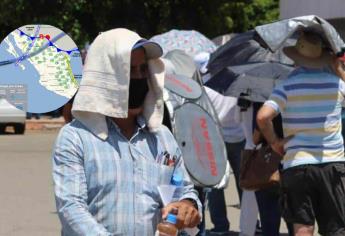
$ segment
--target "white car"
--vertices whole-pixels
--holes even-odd
[[[23,111],[17,108],[6,100],[5,98],[0,98],[0,133],[4,132],[7,126],[13,126],[16,134],[22,134],[25,132],[25,128],[26,112]]]

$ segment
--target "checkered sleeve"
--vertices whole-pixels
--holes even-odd
[[[83,161],[83,154],[82,145],[79,137],[73,127],[66,125],[60,132],[55,145],[52,156],[53,162],[53,177],[57,210],[62,226],[62,228],[74,233],[73,235],[81,235],[85,236],[90,235],[110,235],[102,225],[95,220],[88,210],[87,201],[87,187]]]
[[[183,174],[183,178],[184,188],[183,193],[180,199],[180,200],[185,199],[191,199],[195,200],[198,206],[198,210],[201,217],[202,215],[202,205],[198,197],[198,192],[195,190],[193,182],[192,182],[188,173],[184,165],[183,158],[179,158],[179,163],[177,163],[177,167],[178,166],[175,171],[179,172],[180,173],[185,173]]]

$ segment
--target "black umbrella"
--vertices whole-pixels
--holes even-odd
[[[216,50],[211,56],[208,66],[211,77],[205,85],[225,95],[238,97],[242,94],[248,94],[247,99],[253,101],[262,102],[266,100],[271,93],[273,88],[277,81],[286,78],[288,74],[293,70],[292,61],[288,58],[279,50],[273,53],[265,47],[264,43],[254,30],[238,35],[221,47]],[[293,41],[287,41],[285,45],[291,45]]]
[[[288,64],[290,65],[294,63],[280,51],[273,53],[268,49],[266,44],[254,30],[243,33],[237,35],[215,51],[211,55],[207,67],[211,74],[215,74],[219,72],[223,69],[229,66],[241,65],[250,63],[263,62],[278,62],[284,64]],[[284,45],[293,45],[296,41],[290,38]]]

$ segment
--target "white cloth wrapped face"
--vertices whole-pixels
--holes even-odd
[[[133,47],[138,41],[143,39],[139,35],[126,29],[119,28],[104,32],[97,37],[91,45],[86,58],[82,79],[78,92],[75,98],[72,110],[73,116],[80,121],[93,133],[100,138],[105,140],[108,136],[108,130],[105,119],[106,116],[117,118],[126,118],[128,115],[128,105],[130,74],[130,68],[131,52]],[[163,103],[164,71],[164,63],[157,57],[157,53],[153,53],[145,47],[150,75],[148,81],[149,91],[145,99],[143,113],[149,129],[153,132],[161,125],[162,121],[164,108]]]

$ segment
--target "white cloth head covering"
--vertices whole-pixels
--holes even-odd
[[[82,79],[72,107],[72,115],[81,122],[93,133],[100,138],[105,140],[108,136],[108,128],[106,122],[106,116],[117,118],[127,118],[128,114],[128,105],[130,74],[130,59],[132,49],[135,43],[142,39],[137,33],[122,28],[118,28],[104,32],[98,35],[91,45],[86,58]],[[164,64],[159,58],[147,60],[151,77],[148,79],[149,91],[144,102],[144,110],[143,115],[146,120],[148,128],[153,132],[161,125],[163,117],[163,100],[162,96],[164,84]]]

